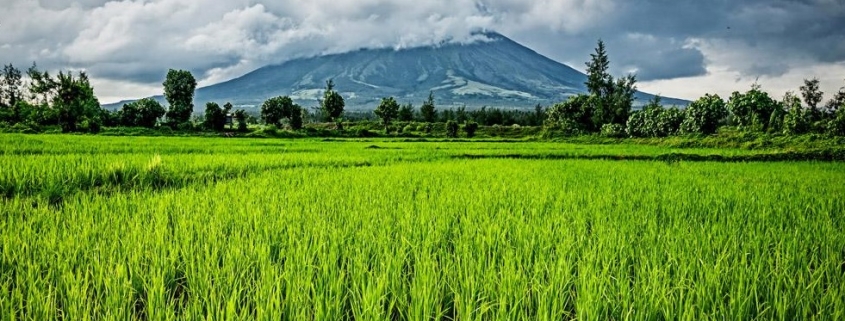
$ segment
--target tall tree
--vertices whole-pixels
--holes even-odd
[[[586,62],[588,78],[585,84],[592,98],[589,102],[593,111],[591,128],[596,129],[600,128],[605,124],[626,124],[631,109],[636,91],[636,76],[630,75],[616,80],[608,73],[610,62],[606,50],[604,42],[599,40],[590,61]]]
[[[22,100],[22,72],[16,68],[11,64],[4,66],[1,79],[0,77],[0,107],[12,107],[16,105],[18,101]]]
[[[608,71],[610,62],[606,50],[604,43],[600,38],[595,49],[595,53],[591,54],[591,60],[586,62],[588,79],[585,83],[590,94],[602,97],[606,96],[613,84],[613,79]]]
[[[399,105],[393,97],[382,98],[381,102],[374,112],[377,117],[381,118],[386,129],[390,125],[391,121],[397,117],[399,113]]]
[[[178,70],[170,69],[167,74],[166,79],[163,83],[164,89],[164,96],[170,106],[167,115],[168,121],[173,125],[189,122],[194,107],[193,102],[194,94],[197,84],[196,80],[190,72],[185,70]]]
[[[28,86],[30,94],[30,98],[35,104],[44,106],[48,104],[56,94],[56,90],[58,86],[57,82],[51,77],[47,71],[41,72],[34,63],[27,71],[27,75],[30,80],[30,85]]]
[[[99,118],[101,109],[100,104],[94,93],[93,88],[86,73],[80,72],[76,78],[71,72],[66,73],[60,72],[55,82],[57,87],[53,102],[53,108],[57,110],[59,122],[64,132],[78,131],[79,127],[79,123],[84,121],[90,126],[84,130],[98,130],[101,119]]]
[[[414,114],[414,110],[413,105],[409,102],[408,104],[402,105],[399,111],[398,116],[398,120],[408,122],[413,121]]]
[[[429,95],[427,99],[420,108],[420,111],[423,121],[431,123],[435,122],[437,118],[437,112],[434,101],[433,92],[430,91]]]
[[[323,94],[323,98],[321,101],[321,108],[329,119],[337,123],[337,128],[342,130],[341,117],[344,111],[345,103],[343,97],[338,92],[334,90],[334,83],[331,79],[326,82],[326,89]]]
[[[812,121],[817,121],[821,119],[821,112],[819,108],[819,104],[823,98],[823,92],[820,91],[819,86],[820,81],[816,78],[811,79],[804,79],[804,85],[800,87],[801,94],[803,98],[806,105],[808,106],[810,119]]]

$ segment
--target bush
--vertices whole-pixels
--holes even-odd
[[[626,136],[625,129],[624,125],[614,123],[610,123],[602,125],[600,132],[602,136],[614,138],[622,138]]]
[[[402,132],[407,133],[414,131],[416,129],[413,125],[409,124],[403,128]]]
[[[358,137],[367,138],[371,137],[375,137],[379,136],[377,134],[372,132],[367,129],[360,129],[356,131],[356,136]]]
[[[278,128],[276,125],[270,124],[272,125],[266,125],[262,130],[263,133],[269,136],[274,136],[278,134]]]
[[[454,138],[458,136],[459,127],[458,123],[452,120],[450,120],[446,122],[446,133],[447,137]]]
[[[468,138],[470,138],[474,137],[476,132],[478,128],[478,123],[474,122],[466,122],[464,126],[464,130],[466,133]]]

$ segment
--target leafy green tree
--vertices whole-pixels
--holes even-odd
[[[467,106],[463,105],[459,107],[458,107],[456,111],[455,112],[455,120],[459,123],[464,123],[469,119],[469,115],[467,111],[466,112],[466,107]]]
[[[414,108],[412,104],[411,103],[407,103],[407,104],[401,106],[398,113],[398,119],[399,121],[408,122],[413,121],[414,115]]]
[[[334,85],[333,80],[328,80],[326,83],[326,89],[323,94],[323,97],[321,101],[321,108],[329,118],[329,120],[336,123],[338,129],[342,129],[341,120],[341,116],[343,115],[345,104],[343,97],[338,92],[334,90]]]
[[[278,96],[267,100],[262,104],[261,113],[261,117],[265,124],[280,126],[283,119],[287,119],[292,129],[298,130],[302,127],[303,120],[302,109],[299,105],[295,104],[291,98],[287,96]]]
[[[591,102],[593,111],[592,116],[593,125],[588,129],[595,130],[608,123],[625,124],[628,120],[636,91],[636,76],[631,75],[615,80],[608,72],[610,63],[603,40],[599,40],[595,52],[591,56],[591,60],[586,62],[588,78],[585,84],[591,96],[596,97]]]
[[[234,112],[234,118],[237,123],[237,128],[239,132],[246,132],[248,129],[247,120],[247,116],[245,110],[241,109],[239,109]]]
[[[837,117],[837,111],[845,106],[845,87],[841,87],[838,92],[834,96],[834,97],[827,102],[825,106],[827,113],[833,117]]]
[[[546,109],[546,126],[559,129],[568,134],[576,134],[587,131],[594,131],[593,122],[594,104],[597,99],[595,95],[577,95],[569,97],[566,101],[554,105]]]
[[[706,95],[691,103],[684,111],[684,116],[680,128],[680,132],[684,134],[702,134],[707,135],[715,133],[718,128],[720,123],[727,117],[728,113],[725,101],[717,95],[706,94]]]
[[[655,96],[642,110],[632,113],[627,123],[626,133],[633,137],[664,137],[678,134],[685,115],[676,107],[666,109],[661,103],[661,97]]]
[[[796,96],[791,92],[787,92],[784,96],[781,103],[786,112],[784,116],[782,128],[784,134],[789,134],[794,135],[807,133],[810,128],[810,114],[802,107],[800,98]]]
[[[766,92],[762,91],[758,84],[754,84],[750,90],[745,93],[734,92],[728,102],[727,106],[735,124],[741,128],[762,131],[766,130],[771,116],[780,106],[775,100],[770,97]]]
[[[228,113],[231,109],[232,105],[227,103],[223,109],[217,103],[213,102],[206,103],[205,116],[203,124],[205,128],[210,129],[216,131],[221,131],[225,130],[225,127]]]
[[[832,118],[827,124],[827,130],[830,135],[839,136],[845,136],[845,104],[842,104],[836,111]]]
[[[124,126],[138,126],[142,127],[153,128],[161,117],[165,115],[165,110],[163,106],[155,100],[151,98],[145,98],[140,100],[126,104],[122,108],[118,114],[119,123]]]
[[[430,92],[428,97],[426,101],[424,102],[420,108],[420,113],[423,121],[431,123],[436,122],[437,118],[437,112],[434,101],[433,92]]]
[[[285,112],[290,110],[294,104],[291,98],[287,96],[277,96],[279,97],[274,97],[267,100],[262,104],[260,115],[262,121],[266,124],[280,126],[283,118],[287,118]]]
[[[463,128],[466,133],[467,137],[470,138],[474,137],[476,132],[478,128],[478,123],[477,123],[473,121],[469,121],[464,124]]]
[[[446,133],[447,137],[454,138],[458,136],[459,129],[459,125],[456,121],[452,120],[450,120],[446,122]]]
[[[80,72],[76,78],[72,73],[59,72],[55,81],[56,87],[56,93],[53,99],[53,107],[58,113],[58,122],[64,132],[72,132],[80,129],[94,131],[98,131],[101,123],[99,116],[101,108],[99,102],[94,93],[93,88],[86,73]],[[86,126],[78,126],[83,122]]]
[[[591,54],[591,60],[586,62],[588,78],[585,84],[590,94],[600,97],[605,97],[609,95],[613,84],[613,77],[608,73],[610,63],[604,43],[600,38],[595,49],[595,53]]]
[[[185,70],[176,70],[170,69],[167,74],[166,79],[163,83],[164,89],[164,96],[170,106],[166,114],[168,121],[174,126],[180,124],[189,122],[194,107],[193,102],[194,94],[197,84],[196,80],[190,72]]]
[[[811,79],[804,79],[804,85],[800,87],[800,91],[806,105],[807,105],[810,119],[810,123],[821,120],[821,113],[819,106],[823,98],[823,92],[820,91],[819,87],[820,81],[816,78]]]
[[[382,98],[381,102],[374,112],[377,117],[381,118],[385,128],[390,124],[392,120],[398,117],[399,113],[399,105],[393,97]]]
[[[294,105],[294,107],[290,112],[289,123],[292,129],[297,130],[301,129],[303,126],[303,116],[304,110],[300,107],[298,105]]]

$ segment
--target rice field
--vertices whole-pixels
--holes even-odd
[[[540,142],[451,142],[349,141],[0,135],[0,320],[843,320],[845,315],[845,161],[753,161],[785,151],[682,149],[633,145],[582,145]]]

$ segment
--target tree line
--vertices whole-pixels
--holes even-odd
[[[345,113],[345,100],[329,79],[318,105],[311,113],[287,96],[272,97],[263,102],[256,118],[243,109],[234,110],[232,103],[207,102],[200,120],[192,120],[194,93],[198,82],[189,71],[170,69],[162,85],[167,108],[151,97],[125,104],[118,111],[109,111],[101,108],[86,73],[59,72],[56,78],[32,65],[26,72],[27,82],[23,77],[23,73],[10,64],[5,66],[0,81],[0,123],[31,128],[56,125],[66,132],[82,131],[97,132],[104,126],[110,127],[121,126],[154,128],[162,126],[178,130],[194,129],[198,126],[206,130],[224,131],[228,123],[231,130],[248,131],[248,124],[260,120],[263,124],[300,130],[308,119],[331,123],[341,131],[345,120],[378,119],[386,132],[402,130],[391,127],[394,122],[418,122],[426,124],[445,123],[447,136],[455,137],[461,128],[471,138],[479,126],[506,125],[543,126],[549,131],[569,135],[596,134],[613,137],[665,137],[675,135],[707,135],[716,133],[722,126],[732,126],[741,130],[792,135],[810,133],[845,134],[845,86],[823,105],[824,92],[819,91],[819,79],[805,79],[797,95],[788,91],[780,101],[771,97],[756,84],[744,93],[735,92],[726,100],[715,94],[707,94],[684,108],[664,106],[658,95],[639,110],[633,110],[637,80],[633,74],[615,79],[609,72],[610,61],[604,44],[600,39],[587,64],[586,94],[575,95],[546,109],[539,105],[532,110],[514,110],[484,107],[472,110],[462,107],[438,110],[432,92],[418,109],[409,102],[401,104],[393,97],[386,97],[370,112]]]
[[[841,88],[827,103],[822,106],[823,94],[819,89],[819,79],[805,79],[800,89],[800,96],[788,91],[780,101],[771,97],[756,83],[746,92],[735,92],[726,100],[715,94],[708,94],[694,101],[684,109],[662,106],[660,97],[656,97],[639,110],[634,112],[632,108],[637,79],[632,75],[616,80],[608,73],[609,61],[603,42],[599,41],[595,50],[587,64],[588,78],[586,82],[588,93],[574,96],[548,108],[546,126],[564,133],[573,135],[595,133],[613,137],[663,137],[675,135],[713,135],[721,126],[732,126],[744,131],[791,135],[810,133],[823,133],[840,136],[845,134],[845,87]]]

